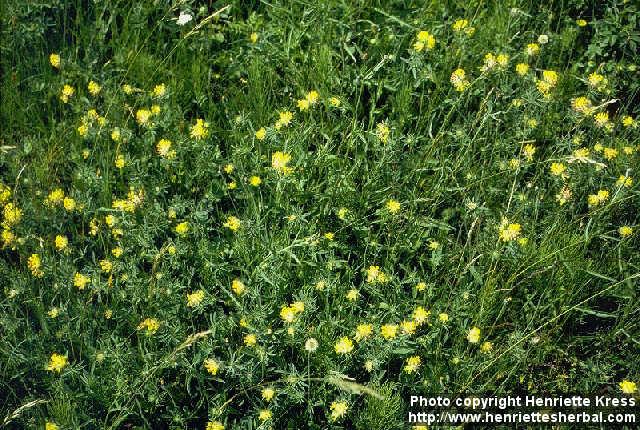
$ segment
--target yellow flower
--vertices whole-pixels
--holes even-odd
[[[464,19],[458,19],[452,24],[452,28],[454,32],[459,32],[465,29],[468,25],[468,20]]]
[[[300,111],[307,111],[310,105],[309,101],[305,99],[299,99],[301,100],[297,100],[297,106]]]
[[[203,300],[205,295],[204,291],[201,289],[189,294],[187,294],[187,306],[190,307],[195,307],[199,305]]]
[[[426,283],[422,282],[418,282],[416,285],[416,290],[420,292],[425,291],[427,287]]]
[[[122,154],[118,154],[116,157],[114,164],[116,168],[121,169],[125,167],[126,161],[123,155]]]
[[[618,153],[617,149],[608,147],[607,147],[603,149],[603,154],[606,159],[609,160],[613,159],[617,157]]]
[[[421,358],[418,356],[412,356],[407,359],[404,368],[404,372],[410,374],[415,372],[421,364]]]
[[[402,331],[403,334],[411,335],[415,333],[417,326],[417,325],[415,321],[407,321],[405,320],[400,324]]]
[[[163,157],[167,157],[170,151],[171,145],[172,147],[172,143],[170,140],[166,139],[160,139],[157,144],[156,146],[156,150],[159,155]]]
[[[175,231],[178,235],[183,236],[187,234],[189,230],[189,223],[185,221],[176,225],[175,230]]]
[[[427,31],[423,31],[418,32],[416,39],[417,39],[414,44],[414,48],[418,53],[425,49],[430,50],[434,48],[436,41],[434,36]]]
[[[254,334],[247,334],[244,338],[244,344],[247,346],[252,347],[256,345],[257,341],[256,335]]]
[[[88,89],[89,93],[93,96],[95,96],[99,94],[101,90],[101,86],[97,83],[95,81],[91,80],[88,84]]]
[[[373,332],[373,326],[370,324],[359,324],[356,328],[355,336],[354,337],[356,341],[360,341],[367,338],[371,336]]]
[[[421,325],[426,322],[426,321],[430,314],[430,312],[424,309],[422,306],[418,306],[414,311],[412,316],[414,321],[417,325]]]
[[[214,376],[218,373],[220,367],[218,363],[215,360],[211,359],[206,359],[204,362],[204,367],[206,368],[207,372]]]
[[[272,167],[278,172],[286,175],[292,172],[294,170],[286,165],[291,161],[291,155],[280,151],[278,151],[272,154]]]
[[[27,265],[31,272],[34,277],[42,277],[44,274],[42,270],[41,269],[41,259],[39,255],[40,254],[34,253],[28,258]]]
[[[161,110],[160,106],[156,104],[151,106],[151,112],[154,116],[155,115],[159,114]]]
[[[121,137],[121,133],[119,129],[118,128],[114,128],[111,133],[111,139],[115,142],[119,142]]]
[[[66,367],[68,363],[68,360],[66,356],[57,353],[53,353],[50,358],[49,365],[48,363],[47,370],[56,372],[60,373],[64,367]]]
[[[618,230],[619,233],[621,237],[627,237],[631,235],[632,235],[633,231],[632,227],[628,226],[621,226]]]
[[[262,182],[261,178],[258,176],[254,176],[256,175],[252,176],[251,177],[249,180],[250,185],[256,187],[260,186]]]
[[[334,349],[337,354],[346,354],[350,353],[353,349],[353,343],[350,338],[345,336],[345,337],[340,338],[335,345]]]
[[[530,161],[533,159],[533,155],[534,155],[536,151],[536,147],[535,146],[531,144],[526,144],[523,149],[523,153],[529,162]]]
[[[75,286],[80,290],[84,290],[88,282],[89,284],[90,280],[91,279],[87,276],[80,273],[76,272],[74,276],[74,280],[73,281]]]
[[[623,186],[627,188],[631,187],[633,184],[633,180],[631,177],[624,175],[620,175],[620,176],[616,182],[617,187],[618,186]]]
[[[68,244],[68,239],[66,236],[62,235],[57,235],[55,238],[55,245],[56,249],[61,250],[63,250],[67,248]]]
[[[480,351],[483,353],[487,353],[491,352],[493,348],[493,344],[491,342],[487,341],[486,341],[482,343],[480,347]]]
[[[376,126],[376,135],[381,142],[383,143],[387,143],[390,135],[390,130],[387,124],[383,122],[382,123],[378,123]]]
[[[150,118],[152,114],[150,110],[144,109],[139,109],[136,113],[136,120],[139,125],[145,125],[149,123]]]
[[[192,127],[190,132],[190,136],[196,140],[200,140],[206,138],[209,134],[209,123],[204,121],[203,119],[196,119],[196,124]]]
[[[390,324],[386,324],[381,327],[381,332],[382,336],[386,339],[392,339],[396,337],[397,335],[398,326],[396,325]]]
[[[576,23],[579,27],[584,27],[588,24],[586,20],[582,19],[578,19],[577,18]]]
[[[52,67],[59,69],[60,68],[61,60],[60,55],[55,53],[51,53],[49,57],[49,61]]]
[[[383,283],[387,281],[388,279],[386,275],[381,271],[379,266],[375,266],[371,265],[367,270],[367,282],[370,283]]]
[[[224,426],[221,422],[217,421],[211,421],[207,423],[207,425],[206,430],[224,430]]]
[[[251,43],[256,43],[258,41],[259,37],[257,33],[256,32],[252,32],[250,35],[250,39]]]
[[[266,136],[266,131],[265,127],[262,127],[256,131],[255,134],[256,139],[260,140],[264,140]]]
[[[59,430],[59,427],[54,423],[50,422],[46,422],[45,425],[45,430]]]
[[[391,199],[386,202],[386,207],[389,212],[393,214],[397,213],[401,208],[401,204],[397,200]]]
[[[636,383],[628,380],[624,380],[618,384],[622,392],[626,394],[632,394],[636,392],[637,388]]]
[[[269,388],[264,388],[261,393],[262,398],[267,401],[271,401],[275,394],[275,390],[272,388],[271,388],[267,387]]]
[[[286,305],[285,305],[281,307],[280,315],[281,319],[285,322],[288,323],[292,323],[295,319],[296,313],[295,309],[290,306]]]
[[[439,313],[438,318],[440,322],[444,323],[448,322],[449,318],[448,314],[446,313]]]
[[[63,206],[65,209],[66,210],[70,212],[74,210],[76,207],[76,203],[74,199],[70,197],[65,197],[63,200]]]
[[[64,103],[68,103],[69,99],[69,98],[73,96],[75,92],[75,89],[71,86],[67,84],[66,83],[63,87],[60,97],[61,101]]]
[[[593,110],[593,106],[591,101],[587,97],[581,96],[572,100],[572,107],[575,111],[584,115],[590,115]]]
[[[537,55],[539,53],[540,49],[539,45],[535,43],[529,43],[526,47],[525,51],[526,55],[531,56]]]
[[[474,326],[469,331],[467,335],[467,340],[471,343],[478,343],[480,339],[481,331],[478,327]]]
[[[606,190],[599,190],[596,194],[592,194],[588,196],[588,202],[589,206],[597,206],[605,202],[609,197],[609,192]]]
[[[336,97],[331,97],[329,100],[329,104],[333,107],[339,107],[341,103],[340,99]]]
[[[636,126],[636,122],[633,117],[627,115],[622,118],[622,124],[625,128],[628,127],[634,127]]]
[[[165,95],[166,91],[166,87],[164,83],[162,83],[160,84],[155,86],[152,93],[154,97],[161,97]]]
[[[525,63],[521,63],[517,64],[515,69],[517,74],[521,76],[523,76],[527,74],[529,70],[529,65]]]
[[[279,112],[279,118],[276,124],[276,128],[280,128],[283,126],[288,126],[292,120],[293,118],[293,113],[289,111],[282,111],[284,112]]]
[[[123,249],[120,247],[116,247],[112,249],[111,252],[114,257],[117,258],[121,257],[123,253]]]
[[[346,413],[348,409],[348,405],[346,402],[342,401],[335,401],[330,404],[331,417],[331,421],[335,421],[343,417]]]
[[[590,86],[597,89],[601,89],[606,86],[608,81],[607,80],[604,76],[595,72],[591,73],[588,77],[588,81]]]
[[[229,229],[234,232],[236,232],[241,226],[241,222],[238,217],[233,216],[229,216],[223,226]]]
[[[232,289],[236,295],[240,295],[244,293],[246,287],[244,283],[238,279],[233,279],[231,287]]]
[[[459,92],[463,92],[470,85],[466,77],[466,74],[464,70],[458,67],[451,75],[450,80],[455,90]]]
[[[101,270],[105,273],[109,273],[112,271],[113,267],[113,263],[107,259],[104,259],[99,261],[99,266],[100,264]]]
[[[356,301],[359,295],[359,291],[356,289],[351,289],[347,292],[346,297],[349,301]]]
[[[10,202],[5,205],[3,209],[3,225],[8,228],[19,223],[22,217],[22,210],[14,205],[14,203]]]
[[[550,167],[550,171],[552,175],[556,176],[560,176],[563,175],[566,170],[566,166],[563,163],[553,162]]]
[[[500,240],[504,242],[508,242],[516,239],[521,233],[521,225],[517,223],[509,223],[503,222],[500,228],[499,232],[499,236]]]
[[[604,111],[605,112],[598,112],[598,113],[594,115],[594,121],[596,126],[599,127],[603,127],[608,125],[609,123],[609,119],[608,112]]]
[[[137,328],[139,330],[146,329],[146,334],[148,335],[152,335],[156,333],[160,327],[160,324],[158,320],[154,318],[147,318],[140,323]]]
[[[266,421],[271,419],[272,417],[272,413],[270,410],[264,409],[259,412],[259,414],[258,418],[262,421]]]

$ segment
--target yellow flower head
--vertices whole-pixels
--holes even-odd
[[[241,222],[240,219],[234,216],[229,216],[223,226],[229,229],[234,232],[238,231],[241,226]]]
[[[206,359],[204,362],[204,366],[208,373],[209,373],[214,376],[218,373],[220,367],[218,362],[212,359]]]
[[[95,81],[91,80],[88,84],[88,89],[89,93],[93,96],[95,96],[99,94],[101,90],[101,86],[97,83]]]
[[[266,401],[271,401],[275,394],[275,390],[272,388],[271,388],[267,387],[269,388],[264,388],[261,393],[262,398]]]
[[[61,60],[60,55],[55,53],[51,53],[53,54],[50,54],[49,59],[51,66],[58,69],[60,68]]]
[[[390,324],[386,324],[381,327],[381,335],[387,340],[395,338],[397,336],[398,326],[396,325]]]
[[[471,343],[478,343],[480,339],[481,331],[478,327],[474,326],[469,331],[467,335],[467,340]]]
[[[207,423],[206,430],[224,430],[224,426],[221,422],[217,421],[211,421]]]
[[[152,114],[150,110],[144,109],[139,109],[136,113],[136,120],[139,125],[146,125],[148,124]]]
[[[57,235],[54,240],[55,246],[57,250],[64,250],[67,248],[68,244],[68,239],[66,236],[62,235]]]
[[[187,234],[189,230],[189,223],[185,221],[176,225],[175,230],[175,231],[178,235],[183,236]]]
[[[287,165],[291,159],[291,155],[280,151],[278,151],[272,154],[272,167],[278,172],[286,175],[286,174],[292,173],[293,169]]]
[[[266,136],[266,131],[265,127],[262,127],[256,131],[255,134],[256,139],[260,140],[264,140]]]
[[[247,334],[244,338],[244,344],[247,346],[251,347],[255,346],[257,342],[257,338],[255,334]]]
[[[204,121],[203,119],[198,118],[195,125],[193,125],[190,132],[190,136],[196,140],[201,140],[205,138],[209,135],[209,123]]]
[[[90,282],[90,278],[87,276],[80,273],[76,272],[74,276],[73,282],[76,287],[80,290],[81,290],[85,289],[86,285]]]
[[[334,348],[336,353],[341,355],[350,353],[353,349],[353,344],[352,340],[348,337],[344,337],[340,338],[336,343]]]
[[[47,370],[56,372],[60,373],[64,367],[66,367],[68,363],[68,360],[66,356],[57,353],[53,353],[50,358],[49,365],[48,363]]]
[[[330,407],[331,415],[331,419],[332,421],[336,421],[341,418],[345,415],[348,409],[348,405],[346,402],[342,401],[335,401],[331,403]]]
[[[401,210],[401,205],[399,201],[392,199],[391,199],[387,201],[385,205],[387,210],[391,213],[394,214]]]
[[[376,126],[376,135],[381,142],[383,143],[387,143],[389,139],[390,133],[390,129],[386,123],[382,122],[383,123],[378,123]]]
[[[373,332],[373,328],[372,324],[359,324],[356,328],[355,335],[354,337],[356,341],[360,341],[367,338],[371,336]]]
[[[205,295],[204,291],[201,289],[189,294],[187,294],[187,306],[190,307],[195,307],[199,305],[203,300]]]
[[[140,323],[137,328],[139,330],[146,329],[146,334],[148,335],[152,335],[156,333],[160,327],[160,323],[157,319],[153,318],[147,318]]]
[[[636,383],[628,380],[624,380],[618,384],[622,392],[626,394],[632,394],[636,392],[637,388]]]
[[[40,254],[34,253],[28,258],[27,265],[31,272],[34,277],[42,277],[44,274],[42,270],[41,269],[41,259],[39,255]]]
[[[421,358],[418,356],[412,356],[407,359],[404,368],[404,372],[409,374],[414,373],[418,369],[421,364]]]
[[[161,97],[165,95],[166,91],[166,85],[163,83],[160,84],[155,86],[152,93],[154,97]]]
[[[236,295],[240,295],[244,293],[246,288],[245,284],[241,281],[238,279],[233,279],[231,287],[232,289]]]

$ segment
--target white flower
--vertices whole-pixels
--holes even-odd
[[[549,39],[548,35],[544,34],[540,34],[538,38],[538,42],[541,44],[545,44],[548,43]]]
[[[177,19],[177,24],[181,26],[186,24],[192,20],[193,18],[190,14],[183,11],[182,11]]]
[[[318,341],[314,338],[308,338],[305,344],[305,350],[311,353],[314,352],[315,352],[319,345],[318,346]]]

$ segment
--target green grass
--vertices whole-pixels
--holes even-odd
[[[0,251],[0,428],[100,428],[205,429],[208,421],[220,421],[228,428],[404,428],[409,395],[419,393],[620,393],[619,382],[640,379],[638,289],[640,276],[637,175],[639,127],[622,125],[624,116],[639,116],[638,6],[631,2],[460,1],[435,2],[391,1],[158,2],[9,1],[0,11],[0,217],[3,233]],[[431,312],[414,334],[383,339],[380,326],[409,320],[418,305]],[[364,323],[373,324],[373,334],[344,355],[335,353],[335,343]],[[607,112],[610,126],[598,127],[593,116],[576,113],[571,100],[586,95],[599,112]],[[130,188],[145,194],[131,213],[113,207],[114,200],[126,199]],[[544,70],[554,70],[560,77],[546,99],[536,86]],[[433,49],[416,52],[413,47],[420,30],[427,30],[437,39]],[[72,211],[45,200],[57,188],[77,202]],[[488,52],[509,55],[507,65],[480,72]],[[291,155],[289,175],[272,168],[272,157],[278,150]],[[503,218],[522,227],[516,240],[499,240]],[[297,301],[305,305],[292,324],[281,320],[280,309]],[[84,138],[77,131],[90,108],[107,120],[102,127],[93,119]],[[198,117],[209,123],[209,135],[200,141],[189,135]],[[136,123],[137,110],[160,106],[150,126]],[[449,78],[462,67],[471,85],[460,93]],[[170,139],[176,158],[161,157],[155,147],[160,139]],[[53,352],[68,357],[62,372],[46,370]],[[367,268],[377,265],[390,279],[380,283],[367,281]],[[329,405],[339,400],[349,404],[345,416],[333,421]],[[304,112],[295,103],[314,89],[320,99]],[[536,56],[528,57],[524,50],[542,34],[549,36]],[[161,328],[149,335],[137,328],[145,318],[156,318]],[[475,30],[472,35],[453,31],[452,24],[464,17]],[[590,88],[587,77],[595,71],[607,78],[605,87]],[[202,290],[206,293],[201,305],[187,307],[187,294]],[[27,261],[32,254],[40,256],[42,276],[35,276]],[[408,357],[422,358],[416,373],[403,372]],[[294,112],[290,125],[276,128],[279,112]],[[76,271],[91,278],[83,290],[73,285]],[[66,105],[59,98],[65,83],[76,91]],[[596,207],[587,200],[602,189],[609,197]],[[466,337],[473,326],[481,328],[480,342],[471,344]],[[188,10],[195,18],[181,28],[174,19]],[[206,372],[206,358],[221,364],[216,376]],[[68,237],[67,251],[56,250],[56,235]],[[590,149],[585,163],[572,158],[578,148]],[[224,226],[231,215],[242,223],[236,232]],[[553,162],[565,165],[564,176],[549,173]],[[247,288],[241,296],[231,290],[235,278]],[[61,55],[59,70],[48,63],[51,52]],[[518,62],[531,66],[525,77],[514,72]],[[88,93],[91,79],[102,86],[97,97]],[[377,134],[381,123],[390,128],[387,142]],[[561,206],[555,196],[569,188],[570,197]],[[277,393],[270,402],[260,396],[268,386]],[[616,183],[622,174],[635,180],[629,187]],[[304,350],[309,337],[319,342],[314,352]],[[10,220],[13,206],[22,210],[20,222]],[[537,149],[530,160],[522,152],[528,143]],[[167,92],[153,97],[153,88],[164,82]],[[256,334],[256,346],[244,345],[246,334]],[[395,214],[386,207],[390,199],[401,203]],[[264,424],[258,417],[264,408],[273,414]],[[182,221],[190,226],[184,236],[175,231]],[[114,266],[109,274],[100,265],[105,258]],[[256,174],[263,181],[257,188],[248,181]],[[345,297],[352,288],[358,290],[357,301]],[[113,128],[121,130],[118,142],[110,138]],[[633,228],[628,237],[619,233],[622,226]],[[124,156],[124,168],[114,165],[118,156]],[[254,134],[265,126],[264,141]]]

